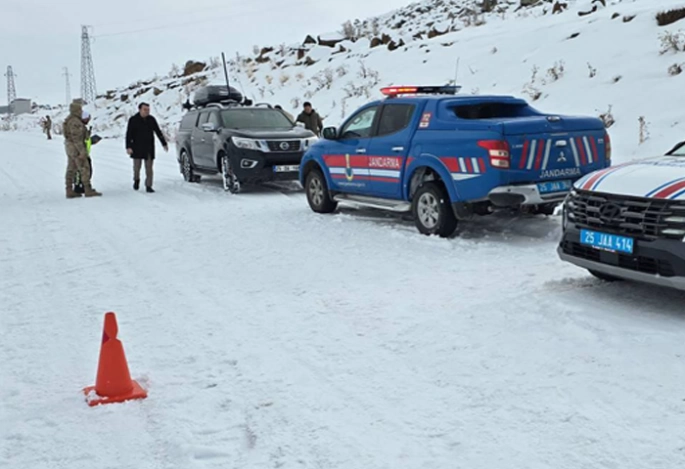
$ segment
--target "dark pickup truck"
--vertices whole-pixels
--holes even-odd
[[[202,175],[221,175],[225,190],[235,193],[239,192],[242,185],[281,180],[297,180],[302,156],[312,143],[318,140],[314,133],[305,129],[293,122],[281,111],[266,104],[254,104],[247,100],[235,89],[219,86],[210,86],[200,90],[195,94],[193,106],[188,103],[184,106],[188,111],[181,121],[176,140],[177,155],[180,171],[187,182],[199,182]]]

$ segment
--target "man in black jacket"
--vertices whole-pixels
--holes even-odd
[[[134,190],[138,190],[140,186],[140,172],[143,161],[145,161],[146,185],[146,191],[150,193],[154,192],[152,187],[153,181],[153,164],[155,156],[155,149],[154,134],[156,134],[164,148],[165,152],[168,151],[168,144],[155,118],[150,115],[150,105],[142,102],[139,106],[139,113],[129,119],[126,135],[126,149],[129,156],[133,159],[134,165]]]

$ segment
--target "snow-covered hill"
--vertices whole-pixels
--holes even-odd
[[[680,65],[685,61],[685,38],[680,32],[685,20],[664,26],[657,25],[656,13],[685,5],[684,0],[596,0],[540,1],[424,0],[378,18],[344,23],[340,32],[307,36],[301,44],[257,46],[249,53],[239,53],[228,59],[232,84],[257,101],[279,104],[292,113],[297,113],[305,100],[311,100],[328,125],[337,125],[359,105],[380,95],[379,87],[396,84],[441,84],[457,82],[465,93],[513,94],[534,101],[536,107],[550,112],[604,116],[615,122],[611,128],[617,159],[663,152],[676,140],[682,140],[685,130],[680,106],[676,104],[685,83]],[[197,87],[210,83],[226,83],[218,58],[177,68],[168,74],[104,93],[96,102],[94,125],[102,135],[117,137],[122,133],[126,121],[141,101],[151,102],[154,112],[172,138],[183,111],[181,105]],[[56,122],[64,118],[64,110],[55,112]],[[25,119],[17,127],[26,128]]]

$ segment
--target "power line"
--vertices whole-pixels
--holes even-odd
[[[82,40],[81,53],[81,97],[87,104],[94,103],[97,94],[94,69],[90,44],[91,44],[91,40],[89,32],[89,26],[82,26],[82,32],[81,36]]]

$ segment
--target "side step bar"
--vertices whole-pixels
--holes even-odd
[[[378,198],[372,197],[347,194],[338,194],[333,197],[334,201],[348,205],[372,208],[396,212],[408,212],[411,210],[411,206],[410,202],[395,200]]]

